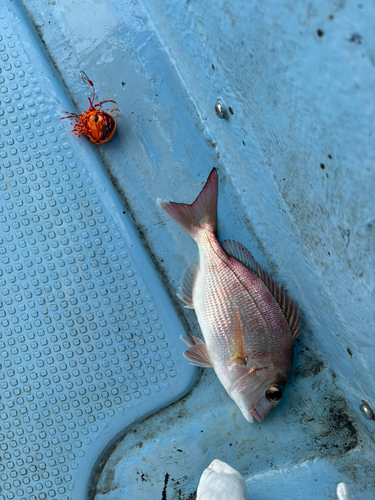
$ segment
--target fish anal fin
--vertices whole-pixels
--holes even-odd
[[[195,366],[209,368],[207,367],[212,367],[212,363],[209,356],[206,344],[199,339],[193,336],[194,343],[185,337],[180,336],[181,340],[182,340],[189,346],[188,350],[184,351],[183,355],[191,364]]]
[[[182,302],[184,302],[185,305],[182,307],[189,309],[194,309],[194,308],[193,304],[189,302],[183,294],[179,292],[179,293],[176,294]]]
[[[180,289],[180,293],[177,293],[177,296],[185,303],[185,307],[190,309],[194,309],[193,298],[193,290],[197,272],[199,268],[197,260],[193,260],[186,270],[182,279]]]
[[[299,318],[300,308],[296,309],[295,303],[291,298],[286,296],[286,292],[279,286],[275,282],[270,275],[267,274],[255,260],[251,253],[240,243],[233,240],[226,240],[221,243],[224,250],[230,255],[234,257],[256,274],[257,274],[273,295],[280,306],[291,328],[293,340],[297,338],[299,334]]]

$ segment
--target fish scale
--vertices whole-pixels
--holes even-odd
[[[216,238],[216,219],[218,180],[217,171],[213,169],[201,193],[191,205],[158,201],[160,207],[174,219],[196,241],[199,252],[199,265],[195,268],[189,266],[179,296],[189,308],[194,308],[206,344],[195,338],[193,343],[183,338],[190,348],[183,355],[194,364],[203,367],[213,367],[219,379],[231,398],[236,402],[246,420],[253,422],[254,417],[261,422],[280,400],[293,361],[293,341],[298,331],[298,312],[295,316],[295,305],[290,309],[290,298],[287,303],[285,295],[257,264],[249,252],[237,242],[223,242],[224,249]]]
[[[274,310],[274,298],[261,280],[238,262],[231,264],[230,260],[217,242],[216,248],[214,244],[208,243],[207,249],[199,242],[202,270],[199,276],[200,280],[206,278],[206,283],[197,282],[195,289],[202,289],[205,293],[195,301],[197,315],[201,318],[202,330],[206,332],[210,325],[217,325],[215,341],[218,345],[221,338],[225,338],[225,344],[235,345],[235,338],[229,334],[228,323],[233,315],[234,306],[242,311],[242,321],[249,327],[244,330],[253,334],[244,335],[245,353],[252,358],[265,360],[265,356],[272,354],[275,362],[279,353],[284,356],[284,347],[289,345],[290,328],[279,307]],[[229,351],[221,350],[219,344],[217,350],[221,354],[220,358],[226,360]],[[274,329],[287,332],[285,336],[276,335],[272,334]],[[266,319],[269,314],[272,318],[273,324],[269,324]],[[208,250],[213,247],[219,255]],[[234,271],[239,278],[233,280]],[[208,238],[217,239],[212,233]],[[204,310],[199,306],[204,303]],[[250,295],[252,300],[248,300]],[[260,309],[263,314],[259,314]],[[216,306],[220,303],[221,307]]]

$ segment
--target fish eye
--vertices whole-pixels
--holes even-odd
[[[94,122],[97,123],[99,119],[98,115],[96,113],[94,117]]]
[[[278,402],[281,400],[283,393],[283,388],[281,385],[277,384],[268,388],[265,394],[266,397],[268,401],[273,402]]]

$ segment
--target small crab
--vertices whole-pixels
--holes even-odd
[[[66,111],[62,112],[68,115],[58,119],[71,119],[70,122],[73,126],[71,133],[77,136],[84,135],[90,139],[94,144],[101,144],[109,141],[114,134],[116,127],[116,123],[115,119],[119,113],[116,102],[112,100],[106,100],[94,104],[95,92],[94,86],[92,82],[82,70],[79,76],[92,87],[93,94],[92,98],[88,98],[90,105],[89,109],[79,114],[70,113]],[[101,105],[105,103],[113,103],[117,106],[114,109],[104,110]]]

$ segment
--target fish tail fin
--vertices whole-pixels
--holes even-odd
[[[203,228],[208,228],[216,233],[217,221],[217,203],[218,181],[218,176],[215,167],[211,172],[202,191],[191,205],[187,204],[171,202],[165,202],[159,199],[157,201],[161,209],[163,210],[183,228],[192,238],[196,240],[198,234]]]

